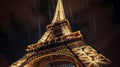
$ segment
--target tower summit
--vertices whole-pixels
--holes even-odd
[[[53,23],[67,19],[65,17],[64,9],[63,5],[62,0],[58,0],[57,5],[54,16],[52,22]]]
[[[47,29],[43,36],[39,39],[37,43],[29,45],[28,46],[26,49],[26,54],[20,59],[11,65],[10,67],[101,67],[101,65],[106,65],[110,63],[111,61],[101,54],[99,53],[94,49],[90,46],[86,44],[83,40],[82,33],[81,35],[80,31],[73,32],[71,31],[71,27],[68,20],[65,17],[64,8],[62,2],[62,0],[58,0],[57,3],[57,5],[53,19],[51,24],[47,25],[46,28]]]

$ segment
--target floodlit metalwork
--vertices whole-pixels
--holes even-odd
[[[89,46],[82,46],[80,47],[74,48],[72,49],[74,52],[79,58],[86,66],[87,67],[100,67],[100,64],[106,64],[110,63],[110,60],[106,58],[101,54],[97,53],[98,52],[91,47]]]
[[[53,18],[52,23],[53,23],[64,20],[65,18],[64,8],[62,2],[62,0],[58,0],[56,9],[55,14]]]
[[[100,67],[100,66],[105,64],[105,65],[110,63],[111,61],[101,54],[99,53],[94,49],[90,46],[86,45],[83,41],[83,39],[82,35],[80,31],[73,32],[71,31],[71,27],[68,20],[65,17],[64,10],[62,2],[62,0],[58,0],[56,9],[54,17],[51,24],[46,26],[47,30],[37,43],[29,45],[28,46],[26,49],[26,55],[25,55],[20,59],[11,65],[10,67],[47,67],[47,65],[56,62],[67,62],[73,64],[74,64],[75,67],[84,67],[82,66],[89,67]],[[61,66],[62,65],[57,65],[59,66]],[[58,64],[54,64],[56,65]]]

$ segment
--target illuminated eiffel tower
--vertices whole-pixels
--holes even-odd
[[[47,29],[47,30],[37,43],[29,45],[28,46],[26,49],[26,55],[25,55],[20,59],[11,65],[10,67],[101,67],[101,65],[105,65],[110,63],[111,61],[103,56],[103,55],[99,53],[94,49],[90,46],[83,42],[83,38],[81,33],[80,32],[80,31],[73,32],[71,31],[71,27],[68,20],[67,20],[65,16],[64,9],[62,2],[62,0],[58,0],[56,9],[54,17],[51,24],[46,27]]]

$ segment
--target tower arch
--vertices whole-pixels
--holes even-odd
[[[42,56],[35,58],[33,58],[35,59],[28,62],[27,63],[27,64],[23,66],[25,67],[45,67],[54,66],[52,67],[57,66],[66,66],[64,65],[69,66],[78,67],[82,67],[80,62],[78,62],[76,58],[73,56],[62,54],[47,54],[49,55],[45,55],[41,57]]]

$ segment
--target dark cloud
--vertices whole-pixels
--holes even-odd
[[[3,56],[4,55],[0,55],[0,67],[9,67],[8,62]]]

